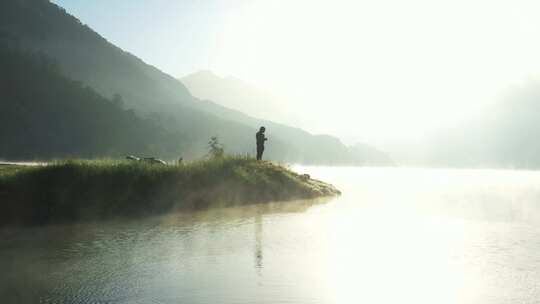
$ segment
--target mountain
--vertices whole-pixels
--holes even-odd
[[[392,160],[384,153],[368,145],[359,143],[351,147],[346,147],[335,137],[323,135],[313,136],[298,128],[293,128],[272,122],[276,120],[287,121],[294,121],[293,115],[286,112],[282,102],[269,92],[260,89],[246,82],[234,77],[220,77],[209,70],[196,72],[180,79],[194,96],[206,100],[211,100],[223,106],[243,112],[262,119],[262,121],[257,119],[250,121],[243,119],[244,123],[255,126],[262,123],[274,134],[281,138],[293,139],[288,144],[304,155],[308,154],[312,151],[316,151],[318,155],[308,160],[302,158],[301,162],[323,162],[329,164],[339,164],[340,160],[348,160],[353,163],[365,165],[389,165],[393,164]],[[334,161],[326,158],[330,155],[336,157]]]
[[[540,168],[540,143],[537,139],[537,134],[540,134],[540,84],[531,83],[524,86],[511,89],[496,103],[484,109],[483,114],[469,119],[454,127],[434,132],[428,144],[430,148],[427,152],[426,164],[438,166],[463,167],[522,168],[536,169]]]
[[[0,44],[26,52],[41,53],[55,62],[64,76],[91,88],[105,99],[122,98],[125,109],[132,109],[139,118],[149,121],[169,134],[176,134],[170,141],[157,143],[163,155],[171,155],[177,153],[186,159],[201,157],[206,154],[208,139],[216,134],[224,144],[228,153],[254,153],[254,135],[260,124],[268,127],[270,139],[266,156],[271,159],[283,161],[323,164],[365,164],[366,160],[341,143],[338,139],[326,136],[316,136],[299,129],[254,118],[210,101],[195,98],[181,82],[117,47],[56,5],[47,0],[1,0],[0,5]],[[169,148],[181,145],[181,149]]]
[[[122,156],[127,150],[140,155],[178,151],[182,148],[179,144],[169,147],[163,144],[171,141],[176,135],[168,132],[148,121],[137,117],[133,111],[121,109],[122,100],[118,98],[111,100],[101,96],[93,90],[63,76],[57,66],[45,56],[39,54],[27,53],[0,46],[0,122],[0,157],[12,159],[37,159],[74,156],[89,157]]]
[[[222,77],[218,76],[211,71],[203,70],[180,78],[180,81],[186,86],[193,96],[206,100],[211,100],[225,107],[239,111],[256,118],[268,120],[286,124],[293,125],[297,119],[293,113],[289,112],[285,101],[280,99],[268,91],[259,88],[240,79],[233,77]]]
[[[0,4],[0,37],[9,38],[20,47],[25,49],[38,50],[55,58],[62,68],[63,72],[73,79],[79,80],[92,87],[105,96],[112,96],[117,93],[122,95],[131,105],[147,109],[164,104],[185,103],[194,102],[193,98],[184,86],[173,78],[163,73],[134,56],[113,45],[98,34],[62,9],[46,0],[3,0]]]
[[[366,160],[365,165],[377,166],[380,165],[386,166],[389,165],[394,165],[394,161],[385,153],[369,145],[362,143],[357,143],[351,147],[355,154],[361,157]]]

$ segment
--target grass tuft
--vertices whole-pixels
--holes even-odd
[[[333,186],[313,179],[307,179],[290,170],[266,161],[259,161],[246,157],[224,157],[210,160],[192,162],[181,165],[156,165],[140,162],[107,159],[101,160],[72,160],[56,161],[45,166],[30,167],[16,166],[0,166],[0,198],[2,211],[0,217],[3,224],[44,224],[54,222],[105,219],[116,217],[136,217],[182,210],[189,210],[242,205],[288,200],[312,198],[340,194]]]

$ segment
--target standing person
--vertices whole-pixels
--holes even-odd
[[[257,160],[261,160],[264,150],[264,144],[267,139],[264,134],[265,132],[265,128],[263,125],[258,132],[256,134],[257,154]]]

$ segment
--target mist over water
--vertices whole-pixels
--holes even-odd
[[[300,171],[333,183],[344,192],[342,196],[328,201],[299,202],[226,209],[168,216],[137,221],[1,230],[0,265],[4,271],[0,279],[0,297],[10,302],[75,303],[439,303],[536,303],[539,296],[540,260],[536,255],[540,248],[540,172],[532,171],[296,167]]]
[[[227,204],[235,198],[241,205],[250,203],[239,198],[289,197],[296,193],[335,193],[332,189],[273,165],[248,159],[263,150],[258,129],[267,128],[264,159],[280,165],[294,163],[359,167],[296,167],[292,169],[333,184],[344,193],[340,197],[171,214],[143,219],[0,229],[0,303],[519,303],[540,303],[540,172],[540,162],[539,120],[540,106],[540,2],[531,0],[383,1],[128,1],[4,0],[0,2],[0,201],[6,222],[53,222],[64,219],[103,218],[155,213],[170,206],[192,208]],[[55,158],[59,166],[32,171],[14,165],[40,166]],[[132,160],[142,157],[145,164],[122,165],[127,153]],[[425,169],[381,167],[418,166]],[[175,166],[164,167],[161,158]]]

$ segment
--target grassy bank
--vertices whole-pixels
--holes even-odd
[[[150,215],[182,210],[189,210],[260,203],[335,195],[339,193],[333,186],[301,176],[283,167],[267,162],[258,162],[250,158],[226,157],[226,158],[195,162],[182,165],[157,165],[128,161],[101,160],[95,161],[64,161],[38,167],[0,166],[0,198],[1,206],[0,219],[3,224],[42,224],[54,222],[103,219],[115,217],[133,217]]]

